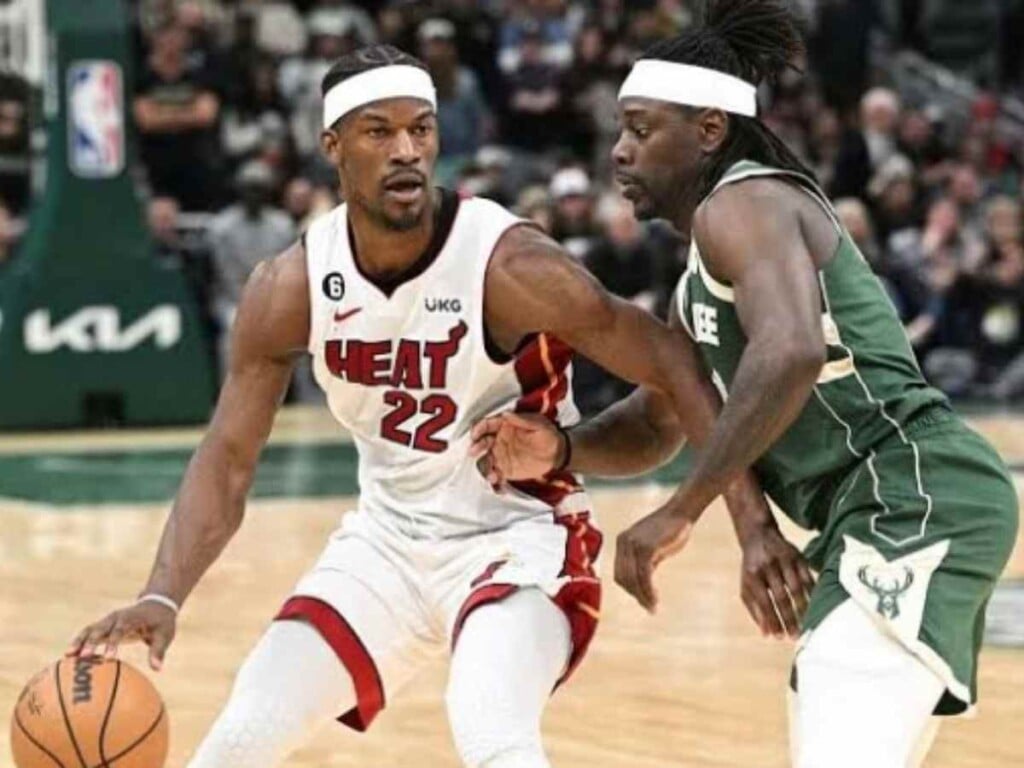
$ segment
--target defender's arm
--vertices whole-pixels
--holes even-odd
[[[733,284],[736,311],[748,342],[730,387],[730,395],[688,481],[678,493],[675,500],[681,513],[695,520],[704,508],[770,447],[794,421],[807,402],[827,357],[822,324],[822,303],[817,266],[805,240],[799,210],[780,197],[777,182],[754,182],[722,191],[699,211],[695,221],[695,235],[715,273]],[[745,222],[743,227],[732,226],[735,221]]]
[[[699,423],[711,423],[715,412],[700,398],[701,376],[693,350],[686,348],[677,334],[642,309],[607,293],[594,278],[556,243],[530,226],[513,227],[499,243],[487,275],[485,289],[485,316],[489,331],[500,347],[511,352],[528,333],[549,332],[604,368],[629,381],[647,386],[652,392],[665,395],[684,435],[699,431]],[[676,431],[673,426],[662,424],[657,428],[671,434]]]

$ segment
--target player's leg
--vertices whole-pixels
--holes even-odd
[[[313,626],[301,621],[274,622],[252,651],[239,671],[228,702],[190,763],[190,768],[271,768],[280,764],[287,754],[310,737],[316,729],[330,722],[340,714],[355,707],[356,695],[352,678],[335,653]]]
[[[799,768],[913,768],[919,764],[934,735],[933,713],[946,687],[944,682],[850,599],[831,612],[814,632],[795,660],[798,690],[793,701],[791,731],[794,767]]]
[[[426,660],[444,651],[441,637],[433,645],[426,640],[432,631],[420,613],[418,597],[411,590],[415,580],[403,575],[401,558],[392,555],[387,543],[358,529],[359,519],[350,516],[342,533],[333,537],[317,565],[304,578],[241,669],[228,702],[195,756],[189,768],[272,768],[321,726],[336,719],[357,730],[365,730],[385,703],[385,691],[392,696]]]
[[[456,747],[464,764],[470,768],[547,768],[549,764],[541,743],[540,722],[545,705],[568,664],[572,648],[569,623],[564,613],[538,588],[521,589],[500,601],[482,605],[470,614],[461,630],[452,660],[446,699],[449,718]]]

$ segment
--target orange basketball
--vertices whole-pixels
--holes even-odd
[[[148,678],[126,663],[95,658],[65,658],[35,675],[20,694],[11,724],[11,744],[16,768],[161,768],[165,763],[168,746],[168,719],[161,697]]]

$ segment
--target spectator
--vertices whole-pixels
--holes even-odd
[[[988,258],[979,273],[980,328],[982,340],[982,360],[992,382],[982,393],[1000,401],[1009,401],[1024,397],[1024,235],[1022,231],[1022,208],[1019,200],[1007,197],[996,197],[988,206],[986,219],[990,246]]]
[[[873,88],[866,93],[861,101],[861,128],[868,151],[872,169],[877,169],[897,152],[897,135],[900,119],[901,105],[898,95],[889,89],[881,88]]]
[[[972,308],[978,318],[981,363],[987,372],[1002,369],[1024,350],[1021,321],[1024,316],[1024,234],[1022,230],[1022,207],[1019,201],[1003,196],[992,199],[986,209],[986,234],[989,245],[985,260],[978,270],[973,282]],[[996,382],[996,396],[1001,399],[1009,397],[1007,380]]]
[[[820,109],[812,120],[811,132],[808,156],[809,162],[823,188],[828,189],[833,186],[834,175],[842,138],[842,124],[836,112],[829,109]]]
[[[982,203],[983,189],[977,171],[969,165],[963,164],[955,166],[948,183],[947,193],[958,208],[962,225],[970,229],[972,237],[981,238],[984,226],[984,211]]]
[[[377,42],[377,28],[372,18],[366,11],[347,0],[319,0],[316,8],[312,10],[308,18],[310,28],[315,28],[321,25],[338,27],[352,30],[362,45],[368,45]]]
[[[577,38],[573,63],[564,80],[564,89],[569,98],[570,118],[566,140],[579,160],[603,162],[610,149],[601,139],[607,133],[608,117],[610,113],[613,123],[617,108],[617,91],[622,78],[620,73],[609,65],[607,57],[607,46],[603,31],[598,25],[588,25],[582,29]]]
[[[866,140],[855,119],[847,115],[844,121],[836,154],[834,171],[826,176],[831,180],[827,190],[829,195],[834,198],[851,197],[865,199],[868,185],[873,173],[871,159]]]
[[[984,255],[983,245],[960,227],[960,216],[955,202],[949,198],[940,198],[930,207],[924,229],[899,232],[892,237],[890,245],[892,279],[905,316],[910,319],[907,330],[912,344],[924,351],[934,345],[965,347],[970,344],[967,318],[950,310],[950,299],[962,276],[976,272]]]
[[[562,244],[576,259],[585,260],[597,241],[599,231],[595,221],[593,191],[589,177],[581,168],[571,167],[558,171],[552,178],[549,189],[552,198],[555,204],[555,212],[552,236]]]
[[[502,81],[498,63],[498,23],[494,13],[487,3],[481,3],[476,0],[446,0],[441,4],[435,4],[438,10],[443,10],[443,16],[454,24],[456,32],[455,40],[461,62],[476,74],[480,82],[482,91],[492,111],[501,107],[503,100],[501,94]]]
[[[459,190],[469,195],[483,196],[503,204],[510,203],[515,199],[516,191],[522,187],[522,179],[516,178],[516,166],[513,162],[513,156],[508,150],[499,146],[489,145],[480,148],[473,161],[463,167],[457,186]]]
[[[237,99],[225,108],[222,126],[222,147],[234,166],[260,152],[266,142],[287,130],[286,108],[277,90],[276,69],[272,60],[265,57],[253,62],[244,74],[245,80]]]
[[[167,269],[181,270],[199,313],[206,343],[212,361],[216,362],[214,340],[216,336],[216,327],[210,311],[210,288],[213,278],[209,251],[204,242],[198,238],[185,238],[180,227],[180,210],[176,200],[166,197],[156,197],[149,202],[147,209],[148,228],[154,242],[156,259]]]
[[[940,140],[936,133],[934,125],[925,112],[918,110],[906,110],[900,122],[898,144],[900,153],[912,161],[915,166],[920,167],[932,166],[943,159],[944,153]]]
[[[291,128],[295,146],[300,156],[309,158],[319,153],[322,110],[320,87],[322,79],[334,61],[362,45],[354,15],[346,13],[314,12],[308,20],[309,44],[304,55],[290,58],[281,65],[279,72],[279,91],[292,112]]]
[[[866,186],[872,177],[897,151],[897,132],[901,107],[898,96],[887,88],[874,88],[866,93],[860,101],[859,124],[848,124],[842,135],[837,156],[830,194],[835,197],[855,197],[864,198]]]
[[[332,210],[339,205],[340,201],[339,196],[336,190],[335,186],[319,185],[315,185],[313,190],[311,203],[310,212],[306,220],[306,225],[316,217]]]
[[[297,236],[294,225],[287,214],[268,205],[274,182],[271,170],[260,161],[252,161],[241,167],[235,181],[241,201],[218,214],[211,225],[211,238],[216,279],[214,310],[221,329],[220,355],[222,372],[226,371],[228,344],[228,331],[231,327],[243,287],[256,264],[281,252],[295,242]]]
[[[286,0],[264,0],[256,4],[243,5],[237,10],[241,14],[252,14],[254,21],[255,39],[260,50],[278,57],[294,56],[302,51],[307,41],[306,22],[293,3]]]
[[[632,206],[619,195],[612,193],[600,200],[597,217],[601,223],[601,233],[585,258],[586,266],[606,288],[649,312],[656,312],[663,292],[667,287],[663,267],[666,255],[659,247],[659,243],[634,216]],[[587,360],[581,360],[576,370],[577,395],[581,400],[581,407],[588,412],[601,409],[626,396],[632,388],[630,384],[611,376]]]
[[[520,216],[532,222],[547,234],[551,234],[554,227],[554,209],[551,198],[547,189],[539,185],[535,185],[524,188],[516,201],[515,212]]]
[[[892,235],[905,229],[916,226],[919,222],[918,197],[914,166],[904,157],[896,154],[881,166],[871,179],[868,189],[868,193],[873,206],[877,236],[880,243],[888,243]]]
[[[189,210],[209,210],[221,200],[216,129],[220,111],[220,100],[202,74],[190,71],[187,65],[185,35],[178,26],[163,28],[154,38],[147,67],[140,77],[134,105],[134,116],[140,132],[142,159],[148,171],[150,184],[156,194],[174,197]]]
[[[420,27],[418,33],[421,58],[427,66],[437,90],[438,106],[437,113],[441,144],[441,161],[439,172],[443,181],[453,176],[452,169],[474,154],[480,146],[487,130],[487,109],[476,75],[461,64],[455,42],[455,26],[447,19],[435,18],[425,21]]]
[[[231,103],[238,103],[244,99],[250,83],[250,71],[268,59],[273,60],[269,52],[261,49],[258,39],[259,7],[245,5],[238,8],[234,16],[232,40],[223,53],[223,64],[226,74],[222,92],[225,100]]]
[[[863,202],[854,198],[847,198],[836,201],[835,205],[837,214],[849,234],[864,257],[877,273],[883,273],[886,266],[883,262],[871,215]]]
[[[534,42],[535,50],[531,48],[531,55],[534,60],[549,66],[557,72],[567,69],[571,63],[573,54],[572,35],[566,15],[567,6],[564,0],[541,0],[531,4],[531,9],[520,8],[520,14],[514,14],[505,22],[500,31],[499,56],[499,68],[507,75],[511,75],[529,63],[526,59],[526,44],[528,40]]]
[[[297,177],[286,185],[283,197],[283,207],[285,211],[291,218],[296,231],[305,231],[310,219],[314,202],[314,187],[310,181],[302,177]]]
[[[13,259],[20,232],[20,228],[7,206],[0,202],[0,269],[8,265]]]
[[[10,74],[0,74],[0,200],[14,212],[20,214],[26,210],[29,200],[30,178],[30,136],[28,116],[29,98],[29,84],[20,77]]]
[[[633,214],[632,205],[613,192],[601,200],[598,214],[602,227],[602,232],[586,257],[585,262],[589,269],[607,289],[649,311],[654,312],[657,296],[656,270],[661,257],[653,243]]]
[[[522,149],[534,152],[541,152],[561,143],[563,134],[564,96],[559,68],[544,60],[543,41],[539,26],[525,28],[522,32],[519,62],[512,75],[507,78],[506,137],[509,143]]]
[[[197,0],[186,0],[177,5],[174,21],[182,30],[186,37],[186,44],[188,67],[190,71],[202,73],[214,83],[223,72],[224,68],[219,49],[212,35],[207,11]],[[223,91],[223,84],[218,82],[218,90]]]
[[[180,253],[180,237],[178,229],[178,224],[180,209],[177,202],[173,198],[163,197],[157,197],[150,201],[147,210],[148,227],[156,246],[158,260],[178,262]]]

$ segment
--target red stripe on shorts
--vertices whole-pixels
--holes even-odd
[[[312,597],[300,596],[288,599],[278,614],[275,620],[304,620],[317,630],[334,651],[353,679],[357,702],[356,707],[340,716],[337,720],[360,733],[366,731],[375,717],[385,706],[384,688],[377,667],[362,641],[344,618],[328,603]]]
[[[552,599],[565,615],[570,625],[571,652],[566,671],[556,684],[556,689],[568,679],[583,659],[596,631],[601,604],[601,585],[592,564],[598,556],[602,542],[602,533],[590,523],[590,514],[585,512],[555,518],[554,523],[566,528],[567,536],[563,566],[560,576],[571,578]],[[454,649],[465,622],[474,610],[489,603],[501,602],[522,587],[513,584],[489,583],[476,588],[465,601],[458,614],[453,628],[452,649]],[[492,564],[483,574],[496,575],[498,569]]]
[[[600,613],[602,593],[600,583],[593,565],[599,554],[603,543],[603,536],[600,530],[591,524],[591,517],[589,511],[575,514],[556,516],[554,522],[566,529],[567,536],[562,575],[570,577],[570,581],[562,587],[554,598],[554,602],[563,610],[569,622],[572,644],[572,652],[566,672],[556,685],[560,686],[568,679],[582,660],[596,631]]]

